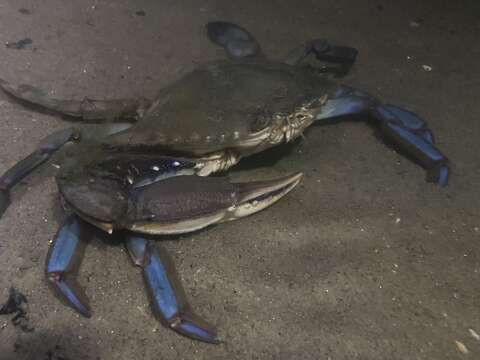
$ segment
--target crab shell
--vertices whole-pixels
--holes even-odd
[[[130,128],[107,139],[105,143],[113,148],[157,148],[176,153],[200,156],[228,149],[233,150],[241,157],[261,151],[284,141],[289,141],[300,135],[304,129],[311,124],[336,85],[316,74],[308,68],[277,63],[238,61],[223,61],[195,69],[171,85],[161,90],[156,99],[140,120]]]

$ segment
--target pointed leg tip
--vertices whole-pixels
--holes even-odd
[[[180,318],[175,321],[171,323],[170,327],[177,332],[183,335],[192,339],[197,340],[208,343],[214,344],[218,344],[222,341],[214,330],[200,325],[193,321],[186,318]]]
[[[80,314],[86,318],[90,318],[92,317],[92,313],[90,309],[85,309],[81,311],[78,309],[76,309]]]
[[[8,190],[0,190],[0,219],[10,204],[10,199]]]
[[[438,186],[443,187],[447,186],[449,182],[450,172],[449,166],[447,165],[441,165],[440,167],[432,169],[431,170],[427,172],[427,182],[429,182],[436,183]]]
[[[89,319],[92,316],[90,308],[87,302],[86,297],[77,285],[70,285],[61,278],[61,275],[54,273],[49,274],[48,278],[50,282],[60,293],[69,306],[79,313],[81,315]]]
[[[447,165],[443,165],[438,172],[438,178],[437,182],[440,187],[444,187],[448,185],[449,178],[450,174],[450,170],[448,166]]]

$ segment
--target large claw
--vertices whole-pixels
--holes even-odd
[[[384,136],[390,140],[395,147],[404,152],[414,160],[427,169],[427,181],[435,182],[441,186],[447,185],[449,176],[448,159],[435,147],[433,135],[426,125],[425,121],[420,118],[414,113],[393,105],[386,105],[366,93],[343,86],[340,86],[334,95],[330,97],[322,108],[316,120],[320,120],[345,115],[367,112],[373,116],[378,122],[378,128]]]
[[[85,295],[76,282],[69,278],[82,251],[80,235],[81,229],[81,224],[76,216],[71,216],[59,230],[51,247],[47,260],[46,274],[48,279],[68,303],[72,307],[81,314],[86,317],[90,317],[90,310]]]
[[[135,190],[130,197],[130,206],[128,210],[127,220],[129,224],[128,228],[136,232],[155,234],[174,234],[185,233],[198,230],[213,224],[238,219],[252,214],[269,207],[293,189],[300,181],[302,174],[298,173],[284,178],[266,181],[247,183],[231,183],[225,178],[213,178],[193,176],[180,176],[172,178]]]
[[[213,328],[191,312],[190,308],[187,304],[184,293],[172,264],[164,249],[158,248],[151,242],[142,237],[136,236],[132,236],[126,240],[126,245],[129,252],[134,263],[142,268],[143,272],[153,304],[154,312],[163,324],[171,328],[181,334],[194,339],[210,343],[218,343],[219,340]]]

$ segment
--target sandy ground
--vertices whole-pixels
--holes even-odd
[[[473,335],[480,332],[480,247],[479,152],[480,34],[478,1],[422,1],[223,1],[43,0],[0,0],[0,77],[12,82],[33,84],[64,98],[153,95],[156,90],[200,63],[222,57],[222,50],[211,45],[203,34],[203,24],[219,18],[240,23],[256,35],[268,55],[280,56],[306,39],[321,37],[359,48],[359,61],[345,82],[424,115],[436,135],[438,145],[452,160],[453,177],[445,190],[424,182],[424,171],[375,139],[370,128],[359,122],[312,128],[304,140],[282,152],[247,161],[231,176],[264,178],[302,170],[306,175],[301,186],[272,208],[245,220],[221,225],[190,236],[164,242],[175,261],[193,307],[216,326],[225,343],[215,346],[194,342],[162,327],[152,316],[139,269],[133,267],[121,246],[110,246],[95,238],[87,249],[79,277],[95,310],[92,319],[82,318],[60,302],[49,289],[43,274],[46,254],[61,217],[51,163],[25,181],[13,193],[13,203],[0,221],[0,304],[6,300],[11,285],[23,292],[29,300],[28,318],[32,333],[13,326],[8,316],[0,316],[0,359],[347,359],[472,359],[480,357],[480,340]],[[26,109],[0,93],[0,173],[34,149],[40,138],[68,124],[60,118]],[[2,44],[30,37],[34,42],[21,50],[8,48]]]

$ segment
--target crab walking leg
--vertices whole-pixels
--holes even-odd
[[[183,290],[176,276],[175,272],[171,263],[167,257],[165,250],[156,246],[151,242],[140,236],[136,235],[129,237],[126,241],[126,247],[134,263],[143,269],[144,277],[152,299],[154,311],[162,323],[183,335],[194,339],[210,343],[218,343],[219,339],[213,329],[191,312],[187,304]]]
[[[289,52],[283,62],[289,65],[298,65],[311,54],[315,54],[317,60],[337,65],[333,66],[324,66],[318,69],[319,72],[326,73],[332,73],[337,77],[345,76],[350,70],[355,62],[356,58],[358,54],[358,50],[352,47],[340,46],[335,45],[324,39],[315,39]]]
[[[245,29],[235,24],[222,21],[217,21],[215,22],[209,22],[206,26],[207,36],[212,42],[224,48],[228,55],[233,58],[244,58],[258,56],[260,53],[260,49],[259,45],[253,36]]]
[[[48,279],[66,300],[70,306],[86,317],[92,316],[85,295],[78,285],[73,281],[68,278],[82,252],[81,223],[77,216],[71,215],[59,230],[52,245],[47,261],[46,274]]]
[[[414,160],[427,169],[427,181],[436,183],[441,186],[447,185],[449,176],[448,159],[435,147],[433,135],[427,126],[426,122],[413,113],[396,106],[383,104],[373,97],[365,93],[345,86],[340,86],[332,97],[328,99],[326,103],[322,108],[316,119],[319,120],[328,119],[340,116],[367,112],[377,120],[378,124],[378,128],[383,135],[392,142],[395,147],[404,152]]]
[[[0,88],[8,94],[20,100],[66,115],[92,121],[105,120],[109,121],[119,119],[134,121],[141,117],[146,110],[152,103],[146,98],[128,99],[95,100],[86,98],[82,100],[66,100],[51,98],[40,89],[24,84],[16,86],[10,84],[4,80],[0,79]]]
[[[49,159],[51,155],[67,142],[79,138],[79,132],[72,128],[57,131],[43,139],[36,150],[25,158],[17,163],[0,177],[0,216],[2,215],[10,203],[9,190],[40,165]]]

